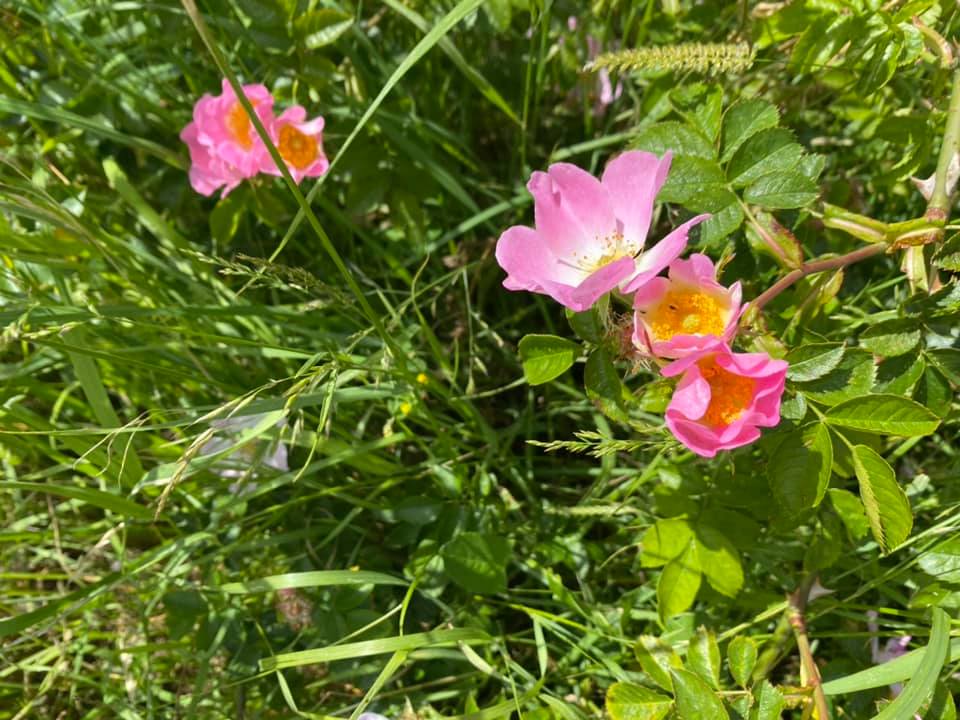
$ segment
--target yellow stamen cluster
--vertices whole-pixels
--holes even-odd
[[[318,153],[318,145],[315,138],[300,131],[291,125],[284,125],[279,129],[278,149],[284,160],[298,170],[305,170],[316,160]]]
[[[653,335],[657,341],[667,341],[679,334],[690,335],[711,335],[722,336],[725,329],[725,321],[721,304],[713,297],[705,293],[694,290],[670,290],[665,295],[661,302],[652,312],[648,321]]]
[[[230,109],[226,117],[225,124],[227,129],[237,143],[247,151],[253,146],[252,125],[243,107],[239,102],[235,102]]]
[[[708,382],[711,392],[711,401],[701,421],[714,428],[723,428],[738,419],[749,406],[753,397],[755,388],[755,380],[729,372],[716,364],[716,356],[712,355],[700,360],[697,364],[704,379]]]

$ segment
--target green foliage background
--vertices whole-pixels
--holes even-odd
[[[957,640],[949,641],[960,598],[955,385],[959,382],[957,252],[952,225],[926,255],[941,285],[914,292],[900,268],[901,250],[805,279],[778,297],[743,337],[745,347],[787,356],[792,366],[784,424],[753,446],[708,462],[684,453],[659,427],[668,392],[654,371],[620,356],[621,308],[569,318],[543,297],[505,291],[492,252],[504,227],[533,221],[525,180],[551,162],[570,161],[594,171],[623,149],[673,150],[676,158],[653,237],[701,210],[715,215],[690,245],[725,263],[723,281],[743,280],[746,298],[756,297],[799,260],[854,251],[865,241],[838,228],[828,204],[890,226],[922,217],[927,203],[909,180],[935,171],[953,72],[936,39],[957,36],[957,8],[948,2],[662,2],[420,1],[206,0],[199,8],[231,72],[325,116],[332,171],[311,193],[313,213],[382,326],[379,333],[281,179],[257,178],[221,201],[192,193],[180,133],[198,97],[219,90],[221,74],[185,10],[175,3],[15,0],[0,7],[0,313],[3,321],[0,459],[0,718],[189,718],[356,717],[365,706],[393,717],[528,718],[809,717],[811,705],[784,598],[816,576],[833,593],[813,600],[805,614],[814,654],[827,683],[872,667],[868,611],[879,613],[879,639],[913,635],[912,669],[837,680],[828,698],[837,717],[874,718],[894,681],[909,679],[905,698],[932,718],[955,718]],[[669,62],[639,53],[620,68],[623,95],[604,107],[587,36],[604,49],[678,47]],[[748,54],[726,66],[703,65],[703,43],[744,43]],[[289,447],[289,473],[262,464],[279,442]],[[233,433],[213,421],[231,413],[261,418]],[[215,436],[232,446],[216,457],[200,451]],[[787,264],[770,252],[763,235],[772,236]],[[526,336],[581,337],[581,344]]]

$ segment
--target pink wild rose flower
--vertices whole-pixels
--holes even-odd
[[[642,351],[659,357],[676,358],[703,351],[722,342],[729,344],[734,337],[739,319],[745,307],[741,305],[742,294],[740,281],[727,288],[717,283],[715,266],[705,254],[694,254],[685,260],[675,260],[669,267],[669,278],[655,277],[638,290],[634,297],[635,312],[633,342]]]
[[[696,454],[706,457],[714,457],[718,451],[732,449],[754,442],[760,435],[759,427],[774,427],[780,422],[780,408],[788,363],[782,360],[773,359],[765,353],[733,353],[726,344],[720,344],[710,351],[678,359],[663,369],[662,374],[667,377],[682,376],[666,411],[666,424],[679,441]]]
[[[243,180],[258,174],[263,164],[266,150],[228,81],[224,78],[220,96],[206,94],[194,105],[193,120],[183,130],[180,137],[187,144],[191,156],[190,181],[195,190],[204,195],[210,195],[222,186],[224,197]],[[273,98],[265,86],[258,84],[243,85],[243,91],[266,128],[273,124]]]
[[[679,226],[648,251],[644,251],[656,195],[666,180],[671,158],[669,152],[661,159],[650,153],[631,150],[608,163],[601,180],[569,162],[552,164],[546,172],[534,172],[527,186],[534,199],[535,227],[513,226],[500,235],[496,249],[497,262],[508,273],[503,286],[510,290],[523,290],[547,295],[576,312],[586,311],[603,295],[617,287],[628,293],[635,291],[658,274],[685,250],[689,229],[710,216],[700,215]]]
[[[285,162],[294,180],[298,183],[305,177],[316,177],[324,174],[329,167],[329,163],[323,151],[322,136],[324,125],[324,119],[321,115],[309,121],[306,119],[307,111],[301,106],[297,105],[287,109],[269,125],[271,138]],[[262,171],[276,175],[281,174],[269,154],[265,154]]]

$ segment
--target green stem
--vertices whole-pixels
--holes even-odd
[[[960,150],[960,67],[954,70],[950,102],[947,114],[946,124],[935,176],[935,183],[927,209],[927,213],[931,218],[945,222],[949,215],[952,188],[948,188],[948,179],[949,169],[954,157]]]
[[[960,150],[960,66],[954,70],[950,99],[943,138],[934,179],[934,187],[924,216],[929,220],[938,224],[938,228],[928,241],[938,242],[943,236],[942,228],[949,218],[956,178],[950,179],[951,169]],[[902,269],[908,277],[912,291],[928,291],[930,286],[930,274],[928,270],[925,246],[921,244],[907,248],[903,258]]]
[[[813,656],[806,629],[805,611],[811,589],[815,583],[817,577],[812,574],[805,578],[796,592],[789,599],[790,607],[788,613],[790,625],[793,629],[802,665],[807,676],[807,684],[811,687],[818,720],[830,720],[829,707],[822,687],[820,674]]]

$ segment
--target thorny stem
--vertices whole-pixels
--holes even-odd
[[[934,179],[934,185],[924,218],[939,225],[932,233],[929,241],[939,241],[943,235],[943,225],[948,221],[956,177],[950,178],[960,149],[960,66],[954,70],[950,103],[948,109],[945,129]],[[931,284],[926,261],[926,252],[924,244],[907,247],[903,261],[903,270],[907,274],[912,290],[928,290]]]
[[[951,196],[953,188],[948,187],[948,176],[951,163],[954,157],[960,150],[960,67],[954,70],[951,96],[943,139],[935,175],[935,184],[927,207],[927,217],[946,222],[949,214]]]
[[[882,253],[889,248],[885,243],[875,243],[846,254],[805,263],[782,278],[756,298],[750,303],[752,314],[761,309],[775,297],[801,279],[809,275],[830,270],[838,269]]]
[[[829,708],[822,686],[818,668],[814,660],[806,630],[805,611],[810,591],[816,580],[816,576],[811,574],[803,580],[799,588],[788,600],[789,604],[788,615],[790,624],[793,629],[804,670],[807,677],[807,683],[812,689],[818,720],[830,720]]]

